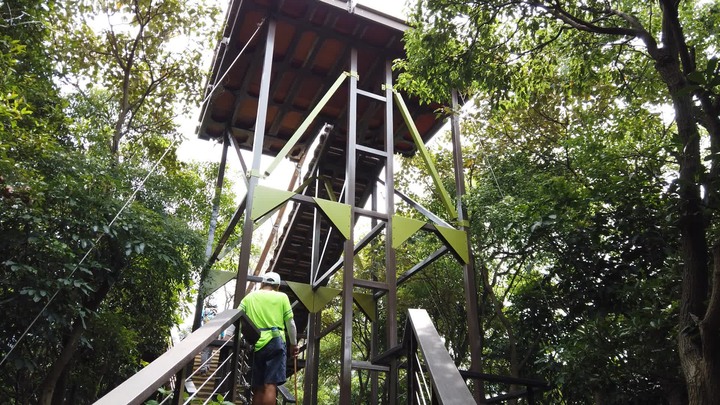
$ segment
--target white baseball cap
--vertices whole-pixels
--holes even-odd
[[[275,272],[268,272],[262,275],[262,283],[273,285],[280,285],[281,281],[281,278],[279,274]]]

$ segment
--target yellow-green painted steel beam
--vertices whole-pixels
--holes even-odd
[[[276,209],[277,208],[295,195],[295,193],[290,191],[276,189],[259,185],[256,186],[252,204],[252,220],[255,221]]]
[[[408,128],[422,158],[432,178],[442,202],[452,219],[456,219],[458,216],[455,208],[447,191],[442,184],[439,174],[432,161],[430,154],[425,145],[402,97],[397,91],[393,91],[395,101]]]
[[[295,145],[322,109],[338,89],[347,76],[351,74],[347,72],[342,72],[323,97],[305,119],[274,159],[265,171],[264,174],[266,177],[270,175]]]
[[[310,313],[316,313],[323,309],[333,298],[340,294],[341,290],[327,287],[320,287],[314,291],[311,285],[302,283],[287,281],[287,284],[292,290]]]
[[[357,292],[353,292],[353,298],[358,306],[362,311],[371,321],[375,321],[375,308],[376,304],[373,295],[369,294],[361,293]]]
[[[297,194],[301,194],[302,192],[312,181],[316,179],[316,176],[312,175],[314,176],[309,176],[304,182],[297,187],[294,191]]]
[[[446,244],[451,248],[464,264],[469,263],[469,255],[467,239],[467,233],[464,231],[435,225],[435,227]]]
[[[207,275],[201,287],[203,296],[208,296],[227,283],[232,280],[237,276],[237,272],[231,272],[215,270],[210,270]]]
[[[330,200],[337,202],[337,198],[332,188],[332,186],[328,178],[323,178],[323,181],[325,188]]]

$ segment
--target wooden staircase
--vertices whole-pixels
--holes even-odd
[[[195,404],[202,404],[212,396],[215,389],[217,375],[215,373],[217,370],[219,362],[219,350],[213,350],[210,360],[207,364],[207,371],[203,372],[198,371],[194,373],[191,380],[197,393],[194,397],[192,403]],[[202,358],[202,352],[195,356],[193,371],[199,370],[203,363]],[[234,404],[239,405],[246,405],[250,403],[243,397],[235,399]],[[186,389],[188,388],[186,384]],[[217,398],[212,399],[217,400]]]
[[[194,373],[191,380],[194,387],[191,388],[192,392],[197,392],[192,399],[192,404],[203,404],[212,396],[220,373],[215,374],[220,362],[220,350],[214,349],[207,364],[207,370],[204,372],[199,371],[203,364],[202,357],[202,352],[196,355],[193,365],[193,369]],[[295,404],[295,399],[290,387],[290,378],[295,378],[289,376],[287,386],[278,386],[278,403],[284,404]],[[239,405],[249,405],[251,402],[242,396],[243,391],[242,387],[238,387],[241,396],[235,400],[234,404]],[[298,360],[298,370],[302,369],[305,365],[305,360]],[[293,365],[289,364],[288,370],[292,369]],[[188,389],[186,384],[186,390]]]

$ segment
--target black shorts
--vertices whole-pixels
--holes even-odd
[[[279,337],[274,337],[261,349],[255,352],[253,357],[252,380],[251,385],[254,387],[268,384],[283,385],[286,381],[286,346],[284,341]]]

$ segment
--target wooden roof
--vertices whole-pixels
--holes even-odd
[[[339,75],[348,70],[349,53],[352,46],[358,48],[359,89],[375,93],[381,92],[386,61],[404,56],[402,37],[407,27],[403,21],[358,5],[350,14],[347,2],[338,0],[234,0],[228,11],[222,40],[216,51],[206,97],[215,82],[222,78],[221,84],[202,106],[201,121],[196,131],[201,139],[222,139],[226,131],[231,132],[242,149],[252,149],[261,74],[267,21],[251,41],[258,24],[271,17],[277,21],[270,94],[262,154],[275,156]],[[298,160],[324,123],[329,123],[343,136],[346,125],[347,85],[342,85],[289,154],[289,159]],[[382,139],[384,110],[371,100],[360,98],[358,105],[358,143],[370,145]],[[436,105],[422,106],[412,99],[406,99],[408,107],[423,138],[428,139],[441,123],[435,116]],[[408,155],[415,152],[414,145],[400,114],[395,115],[395,152]]]

